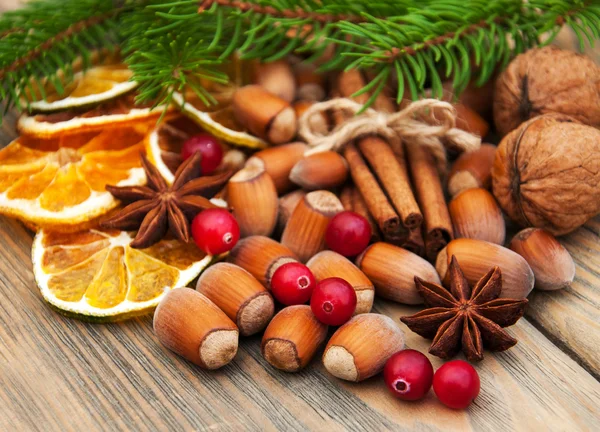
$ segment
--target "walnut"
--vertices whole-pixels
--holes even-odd
[[[554,47],[549,46],[539,49],[533,49],[516,57],[498,79],[496,83],[494,98],[494,119],[497,130],[503,135],[518,127],[522,122],[541,114],[556,113],[570,115],[585,124],[600,127],[600,68],[588,57]]]
[[[502,207],[509,217],[521,225],[543,228],[556,235],[565,234],[575,229],[600,212],[600,130],[581,124],[571,117],[555,114],[548,114],[531,119],[504,137],[497,150],[492,171],[493,192]]]

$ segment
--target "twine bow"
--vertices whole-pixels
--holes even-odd
[[[361,115],[354,115],[364,106],[347,98],[337,98],[331,100],[315,104],[308,109],[300,119],[299,134],[311,148],[310,153],[332,150],[340,150],[347,143],[361,136],[368,135],[379,135],[388,140],[401,140],[410,145],[421,145],[429,148],[441,173],[446,171],[446,147],[450,146],[464,152],[476,150],[481,144],[481,138],[456,128],[456,111],[450,103],[434,99],[425,99],[411,103],[407,108],[395,113],[382,113],[369,108]],[[323,135],[313,128],[311,119],[330,110],[340,111],[349,119]]]

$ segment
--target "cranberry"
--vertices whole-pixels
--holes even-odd
[[[303,264],[296,262],[290,262],[279,267],[273,274],[270,285],[273,296],[280,302],[285,305],[292,305],[303,304],[310,300],[314,288],[316,284],[314,276],[308,267]]]
[[[423,354],[415,350],[407,349],[398,352],[387,360],[384,370],[384,379],[387,386],[394,395],[400,399],[412,401],[422,399],[430,389],[433,381],[433,366],[427,357]]]
[[[327,325],[338,326],[343,324],[351,318],[356,308],[357,300],[356,294],[352,286],[346,280],[336,277],[324,279],[317,284],[312,295],[310,305],[313,313],[319,321]]]
[[[226,209],[208,209],[199,213],[193,220],[191,225],[192,235],[195,242],[200,249],[210,255],[217,255],[231,250],[240,238],[240,231],[238,223],[234,217]]]
[[[467,362],[460,360],[455,360],[446,363],[439,368],[436,372],[433,379],[433,385],[434,391],[440,401],[445,405],[454,409],[462,409],[467,408],[480,392],[480,379],[475,369]]]
[[[187,159],[195,153],[200,152],[202,156],[200,164],[201,164],[202,175],[210,175],[219,166],[223,158],[223,150],[217,139],[211,135],[203,133],[191,137],[184,142],[181,153],[183,160]]]
[[[349,211],[342,211],[333,217],[329,223],[326,231],[325,238],[327,246],[332,250],[346,257],[352,257],[358,255],[368,246],[371,236],[371,228],[367,220],[362,216],[356,213]]]

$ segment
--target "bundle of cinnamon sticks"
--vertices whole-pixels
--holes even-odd
[[[371,222],[375,239],[382,239],[387,242],[403,247],[430,260],[434,260],[438,253],[453,237],[452,224],[445,199],[441,180],[432,156],[422,147],[396,142],[390,143],[378,136],[366,136],[347,144],[342,152],[347,161],[354,185],[344,188],[340,197],[345,208],[363,215]],[[365,81],[359,71],[350,71],[340,74],[335,91],[339,96],[348,97],[364,87]],[[390,98],[386,97],[384,92],[375,101],[374,108],[383,112],[392,112],[397,110]],[[336,125],[347,120],[339,113],[332,113],[333,120]],[[369,95],[363,94],[353,99],[360,103],[365,103]]]

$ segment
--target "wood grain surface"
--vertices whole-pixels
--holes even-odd
[[[306,370],[296,374],[283,373],[270,367],[260,354],[260,336],[243,339],[235,361],[219,371],[203,371],[160,346],[153,335],[150,317],[109,325],[89,324],[63,317],[47,307],[38,291],[31,272],[30,250],[32,234],[16,221],[0,217],[0,431],[191,430],[311,430],[334,431],[350,430],[497,431],[529,431],[533,430],[584,431],[600,430],[600,290],[600,216],[561,241],[574,256],[577,267],[576,279],[572,287],[558,292],[533,292],[527,316],[508,330],[520,342],[508,352],[497,354],[486,353],[485,359],[476,366],[482,381],[482,392],[468,411],[453,411],[442,406],[431,392],[424,401],[405,404],[389,395],[380,376],[359,384],[344,383],[327,374],[317,357]],[[414,313],[417,309],[377,300],[376,310],[397,319],[402,315]],[[0,134],[0,146],[16,135],[13,116],[4,117]],[[406,333],[408,346],[426,352],[429,343],[400,324]],[[16,6],[18,0],[0,0],[0,11]],[[436,368],[442,363],[438,358],[430,357]]]

